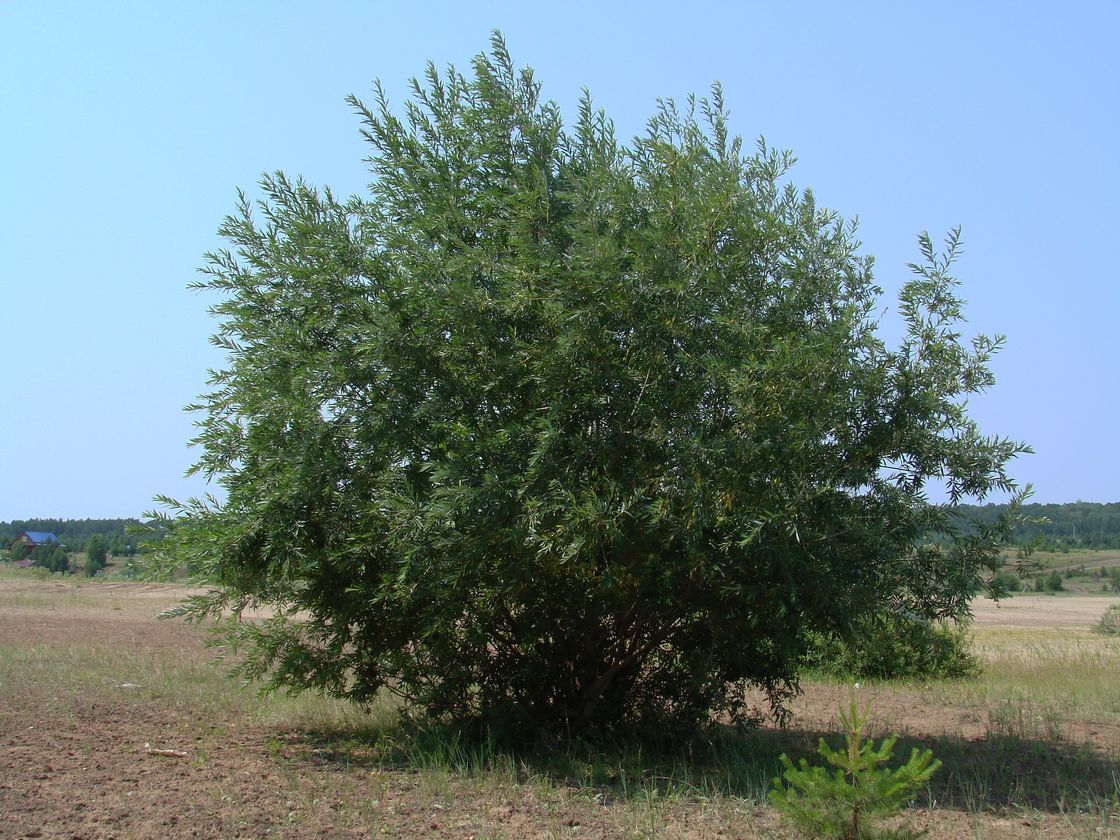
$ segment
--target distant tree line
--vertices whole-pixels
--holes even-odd
[[[1015,541],[1022,545],[1032,544],[1040,550],[1058,551],[1072,549],[1120,549],[1120,503],[1092,503],[1079,501],[1065,504],[1024,504],[1019,511],[1027,518],[1046,520],[1040,524],[1020,523],[1015,530]],[[53,532],[69,552],[85,552],[90,538],[96,534],[102,538],[108,556],[129,556],[143,550],[142,544],[154,540],[151,532],[142,536],[126,533],[130,527],[142,524],[136,518],[88,519],[37,519],[0,521],[0,548],[5,548],[24,531]],[[963,519],[972,519],[991,524],[1008,508],[1002,504],[961,505],[959,509]]]
[[[1066,590],[1062,574],[1056,570],[1046,573],[1041,571],[1032,578],[1020,576],[1007,568],[997,573],[993,581],[1003,590],[1010,592],[1027,591],[1052,593]],[[1102,591],[1120,592],[1120,566],[1095,568],[1092,572],[1095,587],[1098,582]],[[1065,571],[1065,578],[1087,575],[1086,569],[1084,565],[1076,569],[1070,568]]]
[[[1021,523],[1016,528],[1014,538],[1019,545],[1033,545],[1044,551],[1059,551],[1077,549],[1120,549],[1120,503],[1092,503],[1080,501],[1066,504],[1023,504],[1019,511],[1026,517],[1046,521]],[[989,504],[983,506],[961,505],[960,510],[961,517],[993,523],[1006,509],[1006,505]]]
[[[24,531],[50,532],[54,534],[68,552],[85,552],[92,537],[99,536],[106,554],[114,556],[130,556],[140,550],[140,538],[126,532],[128,528],[139,524],[139,520],[132,518],[113,519],[35,519],[0,522],[0,548],[5,548]]]

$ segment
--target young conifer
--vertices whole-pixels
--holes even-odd
[[[857,840],[880,836],[874,829],[874,819],[896,814],[932,776],[942,763],[928,750],[912,749],[909,761],[894,770],[883,766],[890,761],[897,738],[893,734],[876,747],[874,741],[865,737],[869,708],[860,710],[853,690],[847,711],[841,710],[841,722],[846,738],[846,750],[833,750],[821,737],[817,752],[834,770],[819,766],[811,766],[803,757],[796,767],[785,753],[780,758],[785,770],[780,778],[775,776],[769,798],[770,802],[799,828],[811,836]],[[895,832],[893,836],[914,836],[905,832]],[[788,785],[783,787],[782,777]]]

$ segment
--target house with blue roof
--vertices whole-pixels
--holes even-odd
[[[30,549],[47,544],[57,544],[61,542],[53,532],[23,531],[9,546],[15,548],[18,544],[26,546]]]
[[[38,546],[52,544],[58,544],[61,542],[53,532],[23,531],[9,546],[10,549],[16,549],[22,546],[26,548],[24,554],[28,554]],[[26,566],[30,564],[30,559],[25,558],[15,564],[19,566]]]

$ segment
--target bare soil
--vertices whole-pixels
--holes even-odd
[[[1101,596],[1028,594],[1018,594],[997,602],[987,599],[977,599],[972,605],[975,625],[979,627],[1009,626],[1034,628],[1051,627],[1089,627],[1097,621],[1110,603],[1115,603],[1115,599]]]
[[[251,704],[228,708],[193,702],[189,695],[124,682],[105,682],[62,693],[55,683],[13,679],[22,672],[4,662],[3,650],[64,651],[79,641],[111,651],[137,651],[187,664],[207,661],[203,628],[152,618],[155,612],[188,593],[183,587],[130,584],[74,585],[52,581],[4,580],[0,580],[0,838],[363,838],[376,836],[414,838],[626,838],[630,837],[727,838],[789,838],[772,809],[736,797],[682,798],[665,802],[620,798],[616,792],[581,788],[562,779],[491,779],[389,766],[357,746],[340,750],[338,741],[245,713]],[[963,759],[988,749],[977,710],[940,704],[926,686],[872,690],[878,718],[918,744],[950,736],[961,746]],[[932,838],[1078,838],[1090,836],[1089,824],[1054,807],[980,814],[935,805],[910,814],[912,826],[929,828]],[[1103,610],[1102,599],[1019,597],[995,606],[977,604],[977,623],[1022,622],[1024,626],[1090,624]],[[836,709],[847,693],[842,686],[818,686],[798,700],[791,729],[772,735],[784,743],[814,743],[818,734],[835,731]],[[1092,823],[1091,837],[1120,837],[1120,816]],[[1120,746],[1120,732],[1109,730],[1094,737]],[[163,756],[149,750],[177,750],[185,756]]]

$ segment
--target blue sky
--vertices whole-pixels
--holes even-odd
[[[1120,501],[1120,285],[1117,281],[1120,67],[1114,56],[1120,6],[1114,3],[642,3],[342,3],[74,3],[9,0],[0,4],[0,145],[4,198],[0,211],[3,388],[0,392],[0,518],[133,516],[151,507],[152,495],[195,496],[207,487],[182,475],[191,462],[192,419],[181,408],[205,388],[206,369],[222,362],[209,343],[211,299],[186,290],[240,186],[251,189],[262,171],[281,169],[347,194],[365,189],[364,146],[344,96],[366,96],[378,77],[397,103],[428,60],[465,67],[496,27],[503,30],[515,59],[531,67],[569,117],[584,85],[627,137],[640,131],[659,97],[704,93],[720,79],[736,133],[793,149],[800,160],[792,179],[845,216],[860,216],[864,248],[875,256],[888,320],[919,231],[964,227],[965,255],[959,264],[972,332],[1006,332],[1009,344],[995,362],[998,386],[971,405],[985,431],[1028,441],[1038,454],[1019,460],[1012,472],[1035,485],[1037,501]]]

